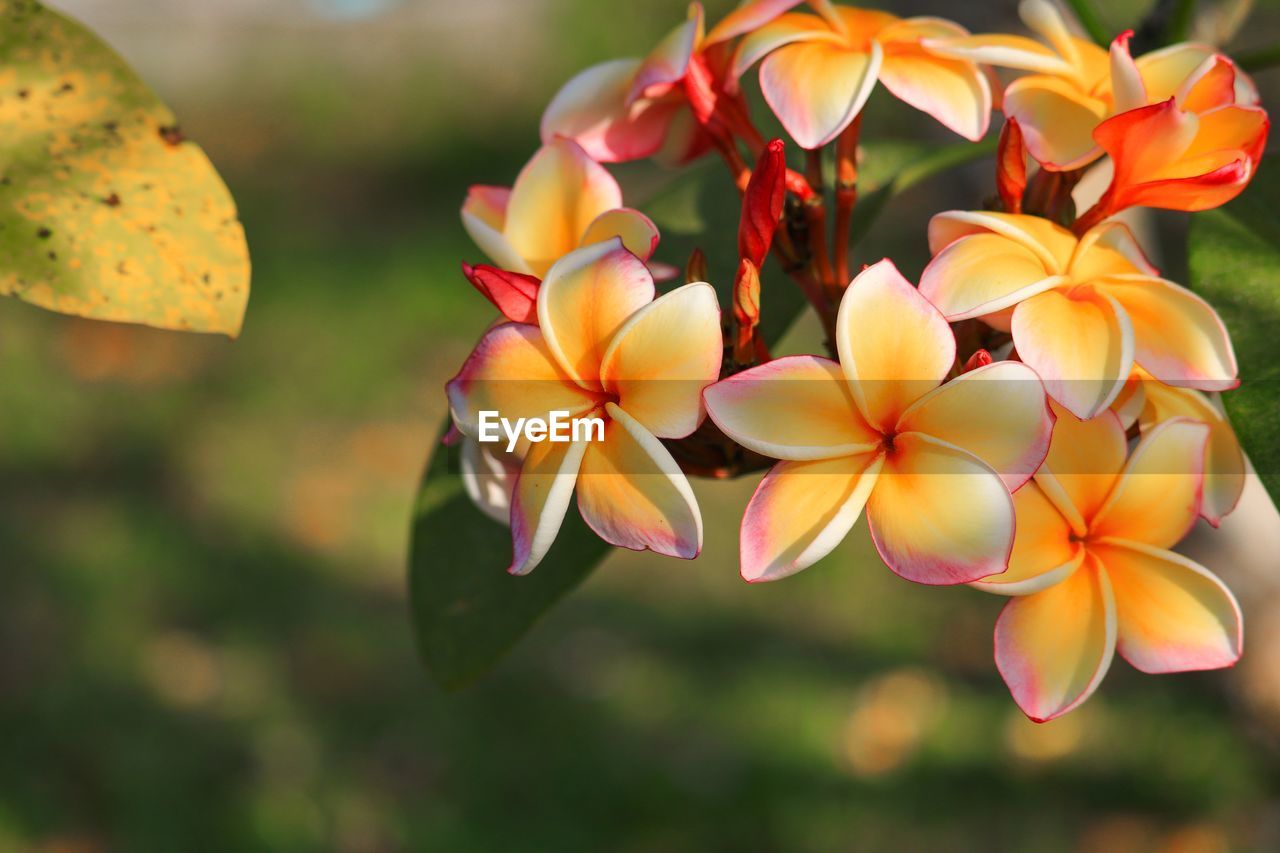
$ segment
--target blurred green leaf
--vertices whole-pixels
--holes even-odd
[[[854,211],[850,239],[855,243],[861,239],[892,198],[931,177],[955,167],[994,153],[999,139],[995,135],[976,143],[956,143],[944,146],[931,146],[913,141],[871,142],[865,147],[859,180],[859,199]]]
[[[1100,46],[1107,46],[1112,38],[1111,30],[1104,22],[1090,0],[1066,0],[1066,4],[1074,14],[1081,26],[1092,40]]]
[[[510,530],[479,512],[465,492],[460,473],[459,447],[438,445],[422,480],[416,504],[410,556],[410,597],[415,634],[420,652],[435,681],[447,689],[462,687],[492,667],[549,607],[581,582],[603,559],[611,548],[589,529],[572,506],[551,550],[540,565],[528,576],[514,577],[507,573],[512,553]]]
[[[1266,159],[1252,185],[1239,198],[1223,208],[1195,215],[1189,233],[1189,264],[1193,288],[1210,301],[1228,326],[1240,366],[1242,386],[1224,395],[1224,403],[1242,443],[1273,500],[1280,505],[1280,349],[1276,338],[1280,323],[1280,222],[1275,215],[1280,206],[1280,158]]]
[[[173,115],[117,54],[84,27],[30,0],[0,0],[0,258],[0,291],[51,310],[98,319],[142,323],[156,327],[237,335],[249,294],[249,258],[232,197],[201,149],[183,138]]]

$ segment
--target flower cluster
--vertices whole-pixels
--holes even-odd
[[[1232,342],[1212,306],[1160,274],[1129,227],[1113,217],[1131,206],[1202,211],[1241,193],[1257,169],[1269,125],[1253,84],[1228,58],[1203,45],[1175,44],[1133,57],[1127,32],[1105,48],[1080,37],[1048,0],[1025,0],[1022,19],[1036,35],[972,34],[953,22],[835,5],[827,0],[750,0],[708,29],[699,3],[647,56],[594,65],[564,84],[542,115],[542,144],[511,187],[474,186],[461,209],[464,227],[492,264],[463,264],[466,277],[504,316],[484,336],[446,389],[468,493],[487,514],[511,525],[513,574],[529,573],[547,555],[574,498],[586,525],[611,545],[692,559],[702,548],[702,517],[687,476],[731,476],[768,469],[742,515],[740,569],[747,581],[769,581],[800,571],[833,551],[864,512],[874,545],[889,570],[923,585],[965,584],[1010,598],[995,626],[995,663],[1022,711],[1040,721],[1077,707],[1097,687],[1116,650],[1138,670],[1159,673],[1231,666],[1241,653],[1242,627],[1236,600],[1212,573],[1171,550],[1200,517],[1215,525],[1234,508],[1244,484],[1244,456],[1213,395],[1238,384]],[[982,210],[940,212],[921,232],[932,256],[916,286],[888,259],[851,272],[848,237],[857,196],[863,107],[878,85],[968,141],[986,137],[994,109],[1002,113],[993,197]],[[689,259],[683,284],[659,295],[654,281],[678,276],[677,268],[658,262],[659,228],[624,200],[605,164],[650,157],[675,166],[714,152],[729,167],[741,194],[737,273],[722,296],[708,283],[702,254]],[[824,324],[827,354],[772,358],[758,327],[776,277],[791,276]],[[590,417],[601,429],[548,442],[531,433],[502,445],[479,441],[489,414],[520,423]],[[755,68],[764,103],[805,158],[789,169],[783,140],[768,141],[756,125],[748,76]],[[1078,197],[1090,172],[1099,174],[1093,199]]]

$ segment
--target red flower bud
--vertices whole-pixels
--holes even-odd
[[[974,352],[965,363],[961,369],[960,373],[962,374],[970,372],[978,368],[992,364],[994,360],[988,350],[981,348]]]
[[[1005,212],[1016,214],[1021,213],[1023,194],[1027,185],[1026,162],[1026,150],[1021,129],[1017,121],[1011,117],[1006,119],[999,138],[997,158],[997,187]]]
[[[462,266],[463,272],[472,285],[494,305],[504,316],[515,322],[537,324],[536,299],[541,282],[537,277],[509,271],[485,264],[469,265],[464,262]]]
[[[783,141],[776,138],[767,145],[750,177],[744,193],[738,238],[740,256],[759,268],[767,255],[782,213],[786,189],[786,166]]]
[[[685,268],[685,283],[704,282],[708,281],[708,265],[706,257],[701,248],[696,248],[692,251]]]

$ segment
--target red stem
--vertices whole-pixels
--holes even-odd
[[[853,122],[838,138],[836,144],[836,185],[835,189],[836,207],[833,245],[835,260],[835,282],[840,289],[846,288],[850,280],[849,252],[853,211],[857,200],[857,164],[856,155],[861,123],[861,112]]]
[[[835,277],[827,247],[827,230],[821,158],[821,149],[806,150],[806,179],[814,194],[804,202],[804,209],[808,230],[808,236],[812,263],[817,277],[827,294],[828,302],[834,304],[838,299]]]

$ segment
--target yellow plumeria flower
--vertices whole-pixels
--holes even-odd
[[[1205,453],[1201,516],[1216,528],[1223,518],[1235,509],[1245,486],[1246,466],[1244,455],[1237,436],[1229,421],[1218,405],[1208,395],[1190,388],[1180,388],[1160,383],[1139,367],[1111,407],[1126,428],[1137,422],[1143,435],[1171,418],[1185,418],[1205,424],[1210,431]]]
[[[1106,221],[1077,238],[1070,231],[1040,217],[1000,213],[951,211],[936,215],[929,225],[929,242],[935,256],[922,274],[920,290],[951,321],[976,317],[1012,333],[1018,357],[1037,371],[1051,396],[1078,417],[1089,418],[1107,408],[1122,389],[1136,363],[1163,383],[1215,392],[1236,387],[1237,365],[1226,329],[1210,305],[1187,289],[1159,277],[1125,225]]]
[[[542,278],[553,263],[576,248],[616,236],[636,255],[647,262],[656,248],[659,236],[656,226],[643,213],[624,207],[620,188],[610,173],[587,155],[577,143],[567,139],[555,139],[540,148],[521,171],[512,187],[472,185],[462,208],[462,224],[475,243],[500,268]]]
[[[801,0],[755,0],[742,5],[717,25],[707,37],[709,44],[744,34],[734,59],[730,79],[736,79],[761,58],[760,81],[764,97],[792,138],[804,148],[816,149],[833,140],[859,113],[878,80],[901,101],[925,112],[961,136],[976,141],[986,135],[992,102],[989,81],[976,63],[936,55],[921,44],[926,40],[962,37],[968,32],[951,21],[928,17],[901,19],[887,12],[834,5],[827,0],[809,0],[817,15],[786,12]]]
[[[725,434],[748,449],[782,460],[767,473],[748,505],[741,527],[741,572],[748,581],[774,580],[801,570],[827,555],[848,533],[865,506],[874,543],[888,567],[906,579],[929,584],[953,584],[974,580],[1004,570],[1013,536],[1013,511],[1009,491],[1026,482],[1045,455],[1052,423],[1041,383],[1030,368],[1015,362],[997,362],[941,384],[955,362],[955,339],[947,322],[886,259],[861,272],[846,289],[837,316],[836,339],[840,363],[811,355],[781,358],[730,377],[708,388],[704,394],[709,415]]]
[[[1091,695],[1107,672],[1115,650],[1142,673],[1163,673],[1221,668],[1234,664],[1242,650],[1242,620],[1238,604],[1224,584],[1204,567],[1170,550],[1194,524],[1200,504],[1205,444],[1210,431],[1206,425],[1179,418],[1164,421],[1144,435],[1126,462],[1126,437],[1119,419],[1109,411],[1085,422],[1054,406],[1058,415],[1048,456],[1033,480],[1014,495],[1018,531],[1007,572],[974,585],[987,591],[1013,596],[1001,613],[995,628],[996,665],[1020,708],[1034,721],[1048,720],[1072,710]]]
[[[701,550],[702,524],[696,500],[682,471],[659,439],[684,437],[696,429],[704,417],[700,391],[718,377],[723,348],[718,301],[711,285],[690,283],[655,299],[654,281],[644,264],[616,238],[570,252],[551,267],[537,294],[537,324],[504,323],[488,331],[447,389],[453,420],[465,437],[478,438],[485,412],[507,419],[542,418],[561,411],[571,418],[596,417],[604,421],[602,440],[522,441],[516,451],[523,459],[512,493],[510,511],[514,551],[511,573],[530,572],[550,549],[575,490],[582,518],[608,543],[690,559]]]
[[[925,45],[935,53],[1033,73],[1011,82],[1003,94],[1002,111],[1020,124],[1028,151],[1039,163],[1051,170],[1072,170],[1088,164],[1103,154],[1092,133],[1101,122],[1116,113],[1179,96],[1180,100],[1223,58],[1211,46],[1181,42],[1130,60],[1124,35],[1109,52],[1090,41],[1072,34],[1054,5],[1046,0],[1026,0],[1018,7],[1023,20],[1044,42],[1017,35],[989,34],[929,41]],[[1236,74],[1234,99],[1241,105],[1257,104],[1257,89],[1245,74]],[[1121,62],[1140,76],[1139,85],[1113,86],[1113,62]],[[1122,79],[1129,82],[1134,76],[1125,72]],[[1140,104],[1133,98],[1140,91]]]

